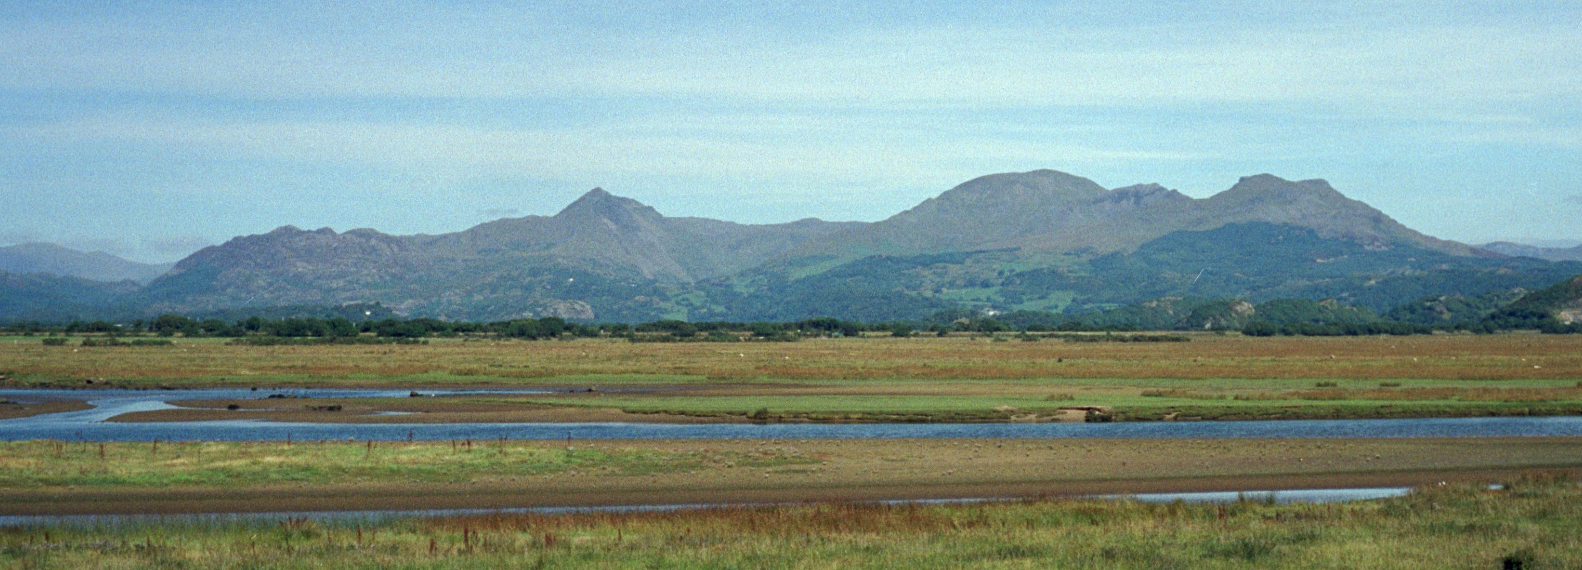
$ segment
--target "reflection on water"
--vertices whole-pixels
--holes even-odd
[[[366,440],[557,439],[699,439],[722,438],[757,439],[929,438],[1360,438],[1582,436],[1582,417],[1532,417],[1190,422],[1153,422],[1010,424],[764,424],[516,423],[416,424],[358,424],[292,423],[250,420],[144,423],[108,423],[103,420],[126,412],[169,408],[168,401],[216,399],[261,399],[275,392],[238,389],[148,391],[0,390],[0,396],[14,400],[86,399],[94,409],[0,421],[0,440],[54,439],[72,441],[184,441]],[[410,392],[402,390],[295,389],[288,394],[316,398],[375,397],[405,397]],[[480,393],[544,393],[540,390],[434,391],[436,395]]]
[[[1327,503],[1377,499],[1404,496],[1410,492],[1410,487],[1393,487],[1387,488],[1333,489],[1304,489],[1272,491],[1268,490],[1237,492],[1159,493],[1128,495],[1105,495],[1098,498],[1117,499],[1123,498],[1150,503],[1168,503],[1178,501],[1189,503],[1226,503],[1240,501],[1266,502],[1271,500],[1276,503],[1284,504],[1295,503]]]
[[[128,525],[169,523],[178,524],[245,524],[272,523],[290,518],[306,518],[325,523],[345,525],[376,523],[401,518],[421,518],[510,514],[560,514],[614,512],[660,512],[714,508],[749,508],[778,506],[774,503],[747,504],[690,504],[583,507],[545,507],[523,508],[343,511],[274,512],[264,513],[220,513],[165,515],[132,515],[0,516],[0,526],[109,527]],[[1238,492],[1159,493],[1081,497],[1075,499],[1126,500],[1155,503],[1183,502],[1194,503],[1228,503],[1240,501],[1266,502],[1271,496],[1276,503],[1326,503],[1371,500],[1404,496],[1411,491],[1406,487],[1384,488],[1269,490]],[[966,498],[962,499],[896,500],[878,502],[889,505],[924,504],[928,505],[997,502],[1005,499]],[[806,503],[785,503],[785,505],[798,505]]]

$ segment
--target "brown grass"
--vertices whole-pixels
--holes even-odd
[[[583,375],[660,375],[686,377],[700,381],[918,379],[1137,378],[1200,379],[1223,378],[1443,379],[1450,380],[1582,379],[1582,336],[1510,334],[1485,336],[1445,335],[1411,337],[1260,338],[1195,334],[1191,343],[994,343],[972,338],[826,339],[787,343],[633,343],[617,340],[463,342],[436,340],[427,345],[385,346],[232,346],[214,342],[179,341],[176,347],[124,348],[46,347],[34,344],[0,344],[0,360],[15,382],[82,383],[85,378],[104,378],[116,383],[219,384],[334,382],[347,385],[378,385],[395,383],[532,384],[543,378]]]

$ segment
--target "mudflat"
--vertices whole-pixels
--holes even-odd
[[[26,403],[7,401],[0,401],[0,420],[6,419],[21,418],[47,414],[86,410],[93,407],[84,401],[72,400],[55,400],[57,401],[33,402]]]

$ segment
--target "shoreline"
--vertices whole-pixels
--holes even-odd
[[[444,397],[370,404],[353,399],[327,398],[288,399],[295,408],[282,408],[278,400],[233,400],[171,401],[179,408],[121,414],[105,420],[118,423],[147,423],[252,420],[299,423],[373,424],[552,423],[725,424],[961,424],[1217,422],[1301,420],[1421,419],[1495,417],[1557,417],[1582,416],[1582,406],[1547,406],[1543,404],[1450,407],[1432,404],[1377,407],[1336,407],[1317,405],[1303,408],[1241,409],[1177,411],[1166,413],[1095,406],[1079,406],[1027,412],[990,412],[978,414],[884,413],[811,413],[791,412],[759,420],[746,413],[699,413],[628,411],[612,407],[529,404],[485,404],[446,402]]]

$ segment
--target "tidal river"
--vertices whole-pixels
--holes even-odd
[[[1582,417],[1527,417],[1189,422],[905,424],[765,424],[524,423],[390,424],[289,423],[245,420],[145,423],[111,423],[104,420],[124,413],[174,408],[170,401],[261,398],[280,391],[255,391],[240,389],[142,391],[112,390],[0,390],[0,397],[22,402],[68,399],[88,401],[92,409],[0,421],[0,440],[130,441],[415,440],[506,439],[657,439],[734,438],[757,439],[879,438],[1353,438],[1582,436]],[[407,396],[407,390],[323,389],[292,389],[287,394],[312,398],[389,397]],[[538,391],[452,391],[424,391],[434,395],[481,393],[534,393]]]

